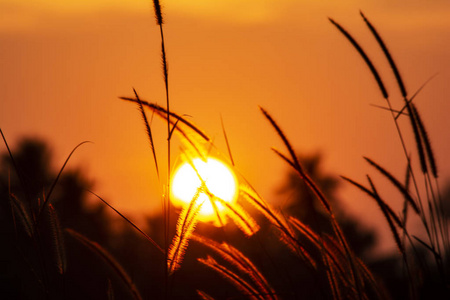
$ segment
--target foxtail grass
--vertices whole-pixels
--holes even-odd
[[[149,123],[145,115],[144,109],[150,109],[158,116],[167,122],[167,134],[168,174],[163,211],[164,221],[165,287],[165,297],[168,297],[169,276],[182,266],[183,257],[190,240],[194,240],[206,246],[232,266],[225,266],[211,256],[197,259],[200,263],[220,274],[238,288],[245,297],[252,299],[276,299],[277,294],[255,265],[238,250],[226,242],[219,243],[193,233],[199,220],[197,216],[202,204],[198,202],[199,193],[205,193],[212,205],[220,225],[224,227],[223,217],[228,216],[245,235],[250,236],[259,230],[259,225],[240,204],[226,202],[211,193],[200,175],[196,172],[202,184],[188,206],[183,209],[178,217],[175,234],[170,245],[169,225],[171,186],[171,141],[174,133],[178,133],[181,139],[188,146],[183,152],[193,167],[192,158],[197,156],[206,160],[214,144],[202,129],[187,120],[183,115],[172,112],[170,108],[169,93],[168,67],[163,28],[163,17],[160,2],[153,0],[156,22],[160,29],[161,41],[161,55],[166,101],[166,108],[141,99],[135,91],[135,97],[121,97],[121,99],[138,104],[150,141],[153,158],[157,167],[157,159]],[[405,239],[414,247],[411,236],[406,229],[409,206],[419,216],[426,230],[428,241],[412,235],[417,243],[424,246],[434,257],[444,282],[446,276],[443,268],[442,253],[448,253],[450,242],[445,233],[449,231],[443,220],[443,208],[440,195],[436,189],[438,181],[432,182],[432,178],[437,179],[437,164],[431,146],[429,137],[416,106],[412,101],[425,84],[411,97],[409,97],[402,77],[392,56],[378,32],[361,11],[361,17],[384,54],[392,71],[404,102],[402,108],[396,110],[392,105],[388,91],[375,65],[361,46],[345,28],[332,19],[328,19],[348,40],[365,62],[376,82],[387,107],[377,106],[391,113],[407,162],[407,180],[403,184],[390,172],[372,159],[365,158],[369,164],[400,192],[404,200],[403,212],[400,217],[380,195],[371,177],[367,176],[369,187],[364,186],[346,177],[342,177],[375,200],[386,220],[399,250],[404,260],[409,278],[413,277],[408,258],[408,246]],[[319,272],[318,268],[324,268],[328,287],[334,299],[368,299],[368,291],[373,291],[379,299],[385,297],[373,275],[360,259],[352,251],[337,220],[332,206],[319,186],[309,175],[300,163],[286,135],[272,116],[265,109],[260,108],[262,113],[283,143],[287,154],[273,148],[274,153],[291,167],[306,184],[325,211],[333,231],[332,235],[314,231],[299,220],[276,210],[263,200],[249,184],[241,184],[239,188],[239,198],[254,206],[276,230],[281,242],[303,261],[310,271]],[[400,125],[398,120],[401,116],[409,118],[416,145],[416,151],[425,181],[427,206],[419,190],[418,179],[414,172]],[[235,166],[225,128],[221,119],[222,128],[231,164]],[[304,244],[305,240],[314,247],[317,252],[312,253]],[[212,298],[207,294],[198,290],[198,295],[205,299]],[[219,204],[225,207],[225,213],[221,212],[217,208]],[[412,288],[411,296],[416,296]],[[245,278],[238,273],[245,273]]]
[[[213,300],[215,299],[206,293],[200,290],[197,290],[197,293],[199,297],[203,300]]]
[[[268,221],[277,229],[280,235],[279,236],[280,241],[287,246],[290,251],[299,256],[308,268],[315,271],[317,265],[315,261],[307,251],[301,241],[297,239],[295,233],[289,224],[285,220],[284,216],[283,216],[269,205],[251,188],[243,184],[240,188],[240,192],[243,198],[252,205],[265,216]]]
[[[350,267],[352,280],[356,291],[356,296],[362,300],[361,281],[360,276],[354,262],[355,258],[343,234],[342,230],[337,222],[331,207],[328,201],[319,187],[305,172],[300,164],[290,143],[281,129],[275,121],[267,111],[260,107],[263,114],[270,123],[282,140],[291,157],[288,158],[277,151],[276,153],[292,167],[298,174],[301,180],[303,180],[315,195],[327,212],[333,229],[339,242],[345,250],[347,257],[347,261]]]
[[[166,99],[167,134],[167,173],[166,194],[166,198],[163,205],[164,223],[165,256],[165,281],[166,299],[168,296],[168,279],[170,271],[168,268],[169,250],[170,209],[171,181],[171,140],[170,138],[171,134],[170,113],[170,106],[168,70],[168,65],[165,44],[163,25],[163,14],[160,2],[159,0],[153,0],[154,11],[157,24],[160,30],[161,48],[161,53],[162,67],[165,91]]]
[[[52,204],[50,204],[48,209],[52,235],[52,239],[54,244],[55,257],[58,273],[62,275],[66,272],[67,266],[66,252],[64,243],[63,234],[62,228],[60,224],[59,218],[55,209]]]
[[[264,295],[264,298],[269,299],[278,299],[278,298],[275,292],[261,272],[258,269],[244,254],[234,247],[224,242],[223,243],[219,243],[213,240],[195,234],[191,237],[194,240],[209,248],[219,255],[242,273],[250,277],[252,281],[255,285],[257,290],[260,295]]]
[[[388,94],[374,65],[362,48],[350,34],[340,25],[330,18],[330,20],[347,39],[362,57],[376,80],[391,113],[407,162],[407,179],[404,185],[397,180],[386,170],[369,158],[365,159],[392,183],[404,196],[403,220],[401,228],[405,236],[409,237],[406,231],[406,225],[408,206],[410,205],[418,215],[426,232],[427,241],[414,237],[433,257],[443,286],[449,296],[450,292],[447,270],[445,271],[443,254],[449,255],[450,251],[450,245],[448,235],[448,223],[444,222],[444,211],[439,190],[437,165],[428,134],[416,106],[412,101],[422,89],[434,76],[429,79],[419,88],[415,94],[409,97],[403,79],[395,62],[385,43],[378,32],[361,11],[361,16],[381,49],[393,73],[404,103],[400,110],[393,109]],[[419,185],[417,177],[410,162],[410,155],[403,137],[402,131],[398,122],[398,118],[404,115],[408,117],[410,125],[414,138],[418,160],[424,179],[425,196],[419,192]],[[362,190],[372,196],[379,204],[390,226],[397,245],[402,245],[399,241],[399,236],[393,228],[392,219],[393,214],[388,211],[385,203],[381,205],[380,199],[375,192],[375,184],[369,179],[372,191],[368,191],[360,185],[345,178]],[[409,184],[411,180],[417,201],[413,200],[409,192]],[[403,244],[402,255],[407,269],[409,269],[406,251]],[[410,282],[418,282],[412,277],[410,273]],[[416,248],[410,238],[411,248]],[[417,297],[416,293],[411,293],[411,297]],[[421,259],[416,256],[416,260]],[[406,110],[407,114],[402,113]]]
[[[405,199],[411,206],[418,215],[419,213],[419,209],[416,203],[408,191],[393,175],[370,158],[364,157],[365,159],[370,165],[374,167],[383,175],[401,192]]]
[[[58,218],[56,212],[51,203],[51,196],[64,170],[70,159],[77,149],[88,141],[83,142],[74,147],[64,162],[56,177],[52,182],[48,192],[42,186],[42,195],[39,197],[30,193],[29,188],[22,172],[16,162],[5,137],[2,130],[0,129],[3,140],[8,152],[11,163],[19,179],[19,188],[24,193],[25,201],[15,195],[8,189],[8,197],[17,238],[19,238],[17,224],[21,223],[27,237],[26,244],[29,245],[32,251],[23,251],[26,249],[19,249],[19,244],[17,247],[20,253],[23,253],[23,260],[26,261],[40,286],[43,293],[47,299],[55,288],[51,284],[52,270],[63,276],[66,272],[66,260],[64,244]],[[49,269],[48,262],[48,256],[54,260],[56,267]],[[51,238],[52,245],[47,245],[47,237]],[[42,224],[44,219],[49,222],[49,227]],[[52,252],[47,249],[53,249],[54,255],[48,254]]]
[[[221,275],[230,282],[238,289],[242,292],[242,294],[250,299],[259,299],[263,300],[265,295],[262,295],[249,283],[244,279],[228,268],[220,264],[214,259],[210,255],[206,259],[200,258],[197,260],[201,263],[215,271]]]
[[[15,220],[18,219],[22,225],[26,233],[30,238],[32,237],[34,233],[34,229],[33,222],[30,216],[28,211],[23,204],[14,194],[10,193],[10,204],[12,208],[12,215],[14,219],[14,224],[16,232],[17,232],[17,228],[16,226],[17,222]]]
[[[203,204],[204,203],[198,201],[199,196],[202,191],[202,188],[198,188],[194,196],[187,207],[183,208],[178,218],[176,232],[169,250],[167,258],[168,269],[169,275],[173,275],[174,271],[180,268],[188,243],[196,226],[198,222],[197,216]]]

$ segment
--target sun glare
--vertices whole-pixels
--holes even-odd
[[[188,205],[192,200],[201,186],[203,180],[209,192],[215,196],[229,203],[236,201],[237,187],[237,181],[235,176],[231,169],[226,164],[215,158],[209,158],[205,161],[199,158],[192,160],[193,167],[188,161],[180,165],[173,176],[172,185],[172,202],[175,206],[184,207]],[[204,202],[198,214],[199,220],[207,222],[210,221],[217,221],[217,217],[214,211],[214,209],[208,196],[205,192],[201,192],[198,198],[199,203]],[[215,204],[220,212],[225,207],[216,200]]]

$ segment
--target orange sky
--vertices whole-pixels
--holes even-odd
[[[226,151],[220,123],[222,114],[237,167],[269,201],[275,199],[274,191],[284,179],[287,168],[269,149],[274,146],[284,150],[278,138],[257,108],[260,104],[273,115],[299,152],[308,153],[320,149],[325,155],[325,168],[335,174],[342,174],[362,182],[366,173],[375,174],[361,157],[367,156],[390,168],[399,177],[403,176],[405,163],[392,121],[387,113],[369,105],[384,103],[371,75],[361,59],[341,34],[328,22],[327,17],[332,17],[346,28],[359,40],[379,69],[397,108],[401,106],[401,99],[387,63],[359,15],[361,8],[382,34],[400,69],[410,95],[434,73],[440,73],[420,94],[415,101],[427,125],[441,171],[442,186],[450,176],[450,144],[448,136],[450,106],[448,84],[450,80],[450,5],[445,1],[338,1],[286,0],[268,1],[252,0],[163,1],[172,110],[193,116],[193,121],[213,137],[218,147]],[[165,104],[161,70],[159,33],[149,1],[93,0],[89,1],[3,0],[0,4],[0,126],[12,145],[23,135],[40,136],[50,141],[54,149],[57,168],[74,146],[85,139],[95,142],[80,148],[68,166],[80,166],[97,182],[95,191],[122,210],[147,214],[160,209],[155,170],[141,118],[134,105],[117,100],[117,96],[131,96],[134,86],[142,98]],[[366,216],[363,211],[377,211],[376,205],[345,183],[341,195],[351,213]],[[161,165],[165,166],[165,125],[156,118],[152,125],[156,138],[156,146]],[[393,200],[393,206],[398,208],[400,203]]]

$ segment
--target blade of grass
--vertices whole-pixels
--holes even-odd
[[[291,216],[289,219],[290,223],[313,244],[316,248],[320,250],[322,254],[322,256],[327,255],[331,261],[337,268],[341,277],[346,277],[347,274],[344,269],[344,264],[340,261],[329,247],[324,243],[324,239],[313,231],[306,225],[296,218]]]
[[[379,205],[383,207],[398,226],[404,228],[403,223],[398,216],[392,209],[379,195],[360,184],[356,182],[351,179],[344,176],[341,176],[341,178],[347,181],[355,186],[375,200]]]
[[[328,256],[324,255],[323,257],[323,261],[325,266],[327,276],[332,293],[333,297],[333,299],[339,300],[343,299],[342,298],[337,279],[336,272],[333,267],[330,263]]]
[[[89,190],[86,190],[90,193],[96,197],[100,200],[110,208],[122,218],[129,224],[134,228],[141,234],[153,245],[162,253],[164,253],[164,250],[150,237],[136,225],[129,219],[126,217],[111,205],[105,200],[101,197],[95,193]]]
[[[92,241],[83,235],[71,229],[67,228],[66,227],[65,231],[92,251],[101,257],[114,271],[119,277],[126,286],[132,295],[135,300],[143,300],[140,294],[132,280],[126,272],[118,261],[106,250],[97,243]]]
[[[416,240],[432,253],[434,256],[439,257],[441,256],[436,252],[436,250],[421,239],[418,237],[413,235],[413,238]]]
[[[38,214],[37,222],[39,222],[40,217],[45,208],[47,207],[50,202],[50,198],[55,187],[65,167],[73,154],[78,148],[84,144],[89,143],[93,143],[89,141],[84,141],[75,146],[66,159],[62,167],[61,167],[57,176],[53,182],[49,191],[45,196],[45,200],[41,206],[41,207]]]
[[[135,89],[133,87],[133,91],[135,95],[138,102],[139,109],[141,113],[146,129],[147,135],[149,139],[150,145],[152,152],[154,160],[156,171],[157,172],[158,180],[160,180],[159,170],[157,160],[153,138],[151,129],[141,101]]]
[[[177,130],[177,126],[180,120],[181,119],[177,119],[173,125],[168,137],[168,139],[172,139],[171,138],[175,130],[176,128]],[[186,116],[188,115],[184,115],[182,116]]]
[[[210,141],[210,138],[199,128],[181,116],[177,114],[170,111],[169,113],[165,108],[153,103],[150,103],[142,99],[140,99],[142,104],[143,105],[148,107],[154,110],[157,115],[167,120],[167,112],[170,118],[171,117],[181,120],[179,121],[184,124],[190,128],[195,132],[203,139],[206,141]],[[128,97],[119,97],[119,99],[132,102],[137,102],[137,99]]]
[[[29,190],[28,189],[23,176],[21,172],[18,168],[7,141],[5,136],[3,132],[0,127],[0,133],[6,147],[14,169],[19,179],[20,185],[22,189],[25,193],[25,195],[28,205],[29,210],[34,222],[36,221],[35,218],[36,217],[34,212],[32,208],[32,202]]]
[[[404,115],[408,116],[408,114],[402,111],[398,111],[398,110],[391,109],[387,107],[382,106],[374,104],[370,104],[371,106],[381,109],[386,110],[391,112],[396,113],[399,115]]]
[[[287,138],[281,129],[275,121],[266,110],[260,107],[260,109],[266,118],[271,124],[273,128],[274,128],[288,150],[291,157],[290,159],[283,155],[277,151],[276,153],[281,156],[284,160],[296,170],[302,180],[304,180],[311,189],[315,194],[323,206],[324,206],[328,213],[331,213],[331,208],[328,202],[322,192],[307,174],[305,173],[296,156],[293,149],[290,144]]]
[[[421,90],[433,79],[439,74],[437,73],[436,73],[433,75],[424,82],[419,88],[410,98],[410,99],[406,102],[411,103]],[[406,109],[406,105],[404,106],[403,106],[401,110],[398,113],[396,117],[395,115],[395,120],[397,120],[400,115],[403,114],[404,110]]]
[[[246,296],[250,299],[259,299],[263,300],[264,299],[258,292],[255,288],[242,278],[227,268],[221,265],[215,260],[211,257],[209,255],[206,259],[198,258],[198,261],[208,267],[220,274],[229,281],[236,287]]]
[[[411,175],[410,171],[409,171],[411,167],[410,164],[410,160],[408,156],[408,161],[406,170],[405,175],[405,181],[404,186],[407,192],[408,190],[409,192],[409,187],[411,179]],[[402,212],[403,214],[403,220],[402,222],[403,226],[401,227],[405,228],[406,226],[408,214],[408,203],[409,201],[405,198]]]
[[[342,230],[337,222],[334,214],[326,198],[321,190],[317,185],[303,170],[297,158],[291,145],[281,129],[275,121],[269,114],[267,111],[266,112],[261,106],[260,109],[268,121],[270,122],[290,153],[291,159],[294,165],[294,170],[296,170],[302,180],[306,183],[316,196],[325,208],[329,216],[332,227],[339,241],[346,252],[348,262],[351,268],[351,273],[353,281],[356,287],[357,295],[358,299],[362,299],[361,282],[354,263],[354,256],[343,234]]]
[[[223,133],[227,148],[231,163],[231,164],[233,167],[235,166],[232,154],[230,147],[229,140],[228,140],[222,116],[221,117],[221,124]]]
[[[295,233],[289,225],[281,215],[262,200],[260,196],[252,190],[248,189],[241,185],[240,191],[242,196],[246,200],[251,204],[267,218],[272,225],[279,230],[280,236],[280,240],[295,254],[299,255],[305,263],[306,266],[312,271],[316,269],[316,263],[305,249],[301,242],[295,237]]]
[[[367,175],[367,178],[371,187],[372,191],[383,214],[389,225],[392,234],[399,250],[403,256],[404,258],[406,254],[406,253],[397,230],[392,219],[391,215],[388,211],[387,208],[387,204],[382,201],[376,189],[374,184],[369,175]],[[401,224],[400,220],[399,223]]]

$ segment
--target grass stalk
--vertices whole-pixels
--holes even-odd
[[[426,159],[427,158],[432,172],[435,178],[437,177],[437,170],[434,157],[429,140],[428,135],[418,114],[417,110],[412,102],[412,98],[408,100],[408,96],[402,78],[392,57],[385,44],[376,30],[373,26],[361,12],[361,15],[380,46],[394,74],[402,96],[404,99],[406,109],[407,109],[411,125],[414,135],[419,156],[420,163],[422,170],[422,172],[428,176],[428,169]],[[430,210],[430,220],[431,224],[428,224],[423,207],[422,210],[422,221],[430,239],[432,241],[432,234],[429,229],[429,226],[434,227],[435,223],[432,210]],[[439,250],[439,239],[436,235],[435,243],[436,241],[437,245],[431,245]],[[428,203],[433,202],[432,198],[428,197],[428,192],[427,197]],[[432,187],[430,184],[431,194],[433,194]],[[405,151],[405,156],[408,157],[406,150]],[[411,176],[414,176],[411,168]],[[416,186],[415,178],[413,177],[413,180]],[[420,202],[420,194],[417,192]],[[432,232],[435,229],[431,228]]]
[[[375,28],[361,11],[361,16],[379,45],[393,72],[399,89],[404,101],[404,106],[398,113],[393,109],[389,100],[388,95],[384,87],[380,85],[381,81],[379,75],[374,70],[373,64],[358,44],[342,27],[332,20],[330,20],[346,37],[363,58],[374,76],[379,85],[383,95],[388,104],[388,109],[391,113],[406,158],[408,163],[408,171],[409,175],[412,180],[419,205],[418,210],[420,219],[426,231],[430,244],[420,240],[421,244],[425,245],[433,254],[437,268],[439,269],[441,278],[446,282],[444,269],[440,253],[442,248],[445,253],[449,253],[450,245],[448,234],[448,225],[444,224],[443,209],[439,192],[439,185],[437,179],[438,173],[436,163],[427,132],[419,115],[415,106],[412,101],[423,88],[435,75],[430,78],[409,98],[402,78],[394,60],[381,37]],[[408,152],[405,143],[400,127],[397,120],[403,113],[406,109],[414,136],[421,169],[425,177],[424,186],[426,191],[425,195],[426,199],[423,199],[419,191],[418,184],[411,165]],[[403,226],[405,229],[407,216],[407,206],[405,201],[403,217]],[[426,211],[422,200],[426,200],[428,207]],[[434,177],[436,189],[431,182],[431,176]],[[411,244],[414,249],[414,245],[411,240]],[[395,186],[399,187],[394,181]]]
[[[135,300],[143,300],[140,294],[132,280],[118,261],[106,250],[97,243],[92,241],[83,235],[72,229],[66,228],[65,231],[103,259],[105,263],[107,263],[123,282]]]
[[[264,300],[264,298],[254,287],[241,277],[229,269],[221,265],[215,260],[210,256],[205,259],[199,258],[198,261],[208,267],[220,274],[229,281],[246,296],[250,299],[257,299]]]
[[[163,71],[163,76],[165,89],[166,101],[167,132],[167,183],[166,196],[164,208],[164,229],[165,251],[165,264],[164,262],[165,270],[165,298],[168,298],[169,277],[168,260],[170,225],[170,210],[171,178],[171,142],[170,110],[168,68],[167,57],[165,47],[165,43],[163,25],[163,18],[161,6],[159,0],[153,0],[154,11],[157,25],[159,25],[161,42],[161,55]]]
[[[416,203],[405,187],[389,172],[371,159],[367,157],[363,157],[370,165],[374,167],[392,183],[402,194],[417,214],[421,214],[420,213],[419,209]]]
[[[2,137],[4,143],[7,149],[8,154],[14,169],[19,179],[19,181],[22,191],[24,191],[25,196],[27,201],[29,211],[31,215],[34,224],[36,221],[36,217],[33,208],[32,203],[32,199],[21,170],[18,168],[7,141],[5,136],[3,132],[0,127],[0,133]]]
[[[234,168],[235,165],[232,154],[229,142],[225,128],[222,116],[221,117],[221,125],[223,133],[227,148],[231,164]]]
[[[397,246],[403,257],[407,256],[406,255],[406,252],[397,230],[392,219],[392,214],[388,211],[387,207],[388,207],[386,203],[382,200],[377,191],[370,177],[367,174],[367,178],[371,187],[375,199],[384,216],[388,223],[392,234],[396,243]]]
[[[168,112],[167,109],[162,107],[157,104],[149,102],[143,99],[139,99],[142,105],[148,107],[154,111],[158,116],[166,120],[169,120],[170,124],[173,125],[176,123],[171,119],[179,120],[179,122],[185,125],[192,130],[204,141],[209,142],[210,138],[203,132],[203,130],[196,126],[181,115],[175,113],[171,111]],[[138,99],[129,97],[119,97],[119,99],[136,103],[138,103]],[[183,130],[177,125],[176,130],[178,131]]]
[[[154,246],[160,251],[158,252],[164,253],[164,250],[149,236],[134,223],[128,218],[121,213],[111,205],[105,200],[97,194],[89,190],[88,191],[88,192],[95,196],[110,208],[122,218],[142,235]]]
[[[43,212],[49,204],[50,198],[55,187],[64,169],[74,152],[82,145],[88,143],[92,143],[89,141],[84,141],[75,146],[66,159],[64,163],[60,169],[48,192],[45,196],[44,202],[43,203],[39,209],[37,219],[37,223],[39,223],[39,221]]]
[[[288,163],[289,165],[293,166],[295,171],[297,172],[299,176],[308,186],[310,188],[327,211],[333,229],[339,242],[345,250],[347,256],[347,260],[350,266],[352,279],[355,286],[357,295],[359,299],[362,299],[362,293],[359,275],[354,263],[354,255],[350,249],[341,229],[329,204],[323,193],[313,180],[305,173],[299,162],[291,145],[281,129],[275,121],[269,114],[267,111],[260,107],[260,109],[282,140],[288,151],[291,157],[289,160],[286,156],[282,156]]]

